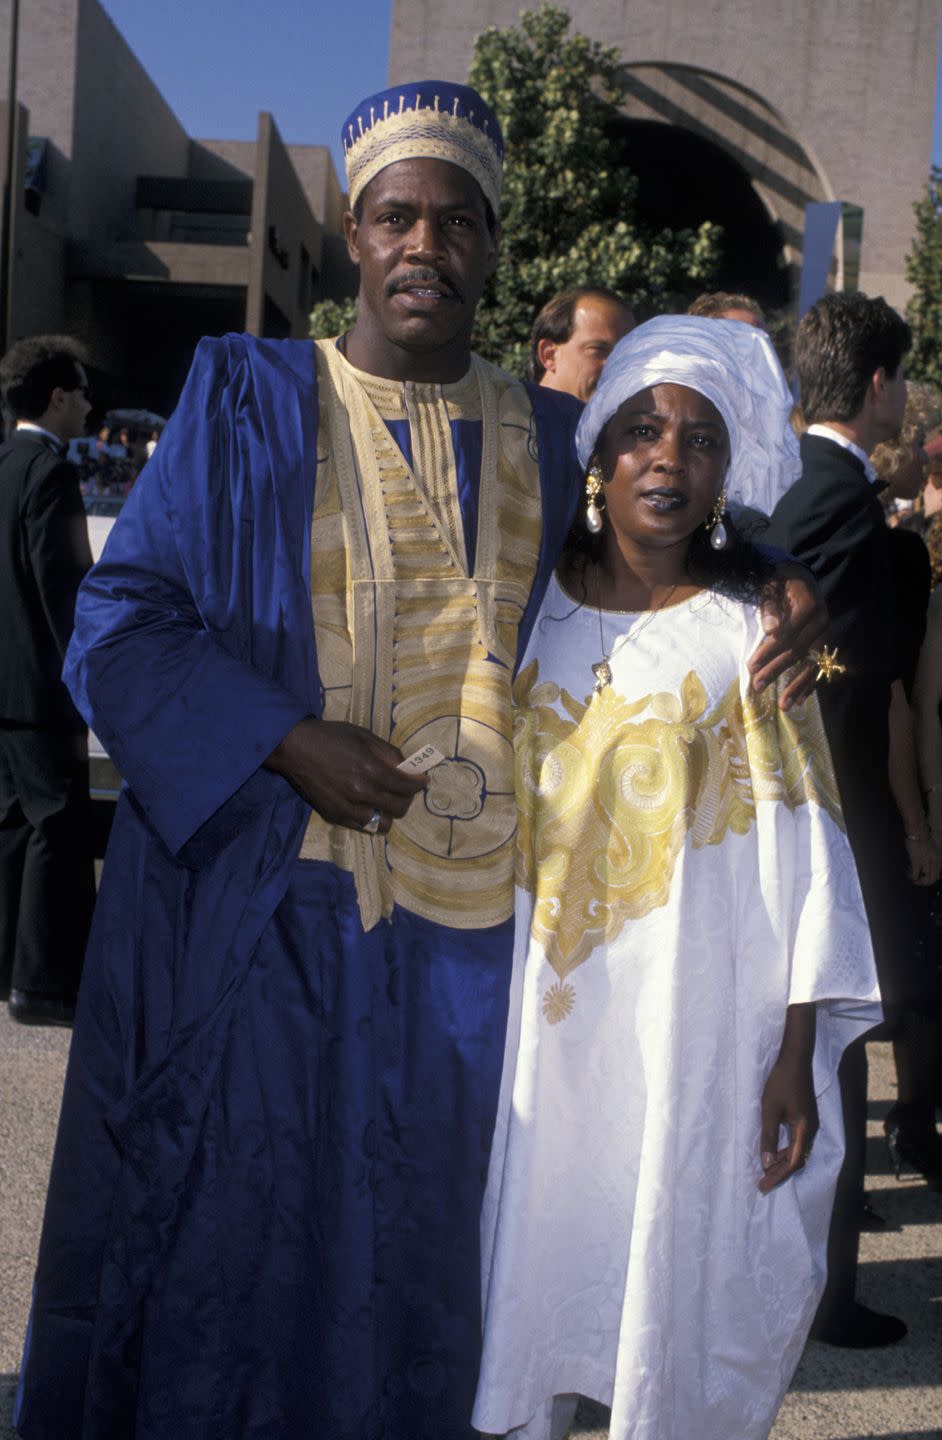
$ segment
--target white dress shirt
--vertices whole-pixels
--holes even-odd
[[[851,453],[862,463],[868,480],[872,484],[876,482],[878,478],[868,455],[857,445],[841,433],[825,424],[818,423],[808,426],[806,434],[818,436],[832,441]]]

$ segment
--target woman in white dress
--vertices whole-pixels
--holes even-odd
[[[862,902],[816,701],[782,711],[775,690],[753,693],[746,664],[762,632],[756,601],[764,560],[736,531],[727,507],[769,511],[800,468],[788,417],[792,402],[767,335],[739,323],[666,316],[638,328],[616,347],[578,429],[589,505],[545,600],[515,686],[519,838],[515,972],[505,1068],[484,1216],[484,1356],[473,1423],[484,1433],[522,1440],[557,1440],[568,1433],[579,1394],[611,1406],[611,1440],[759,1440],[767,1435],[807,1335],[823,1285],[828,1220],[843,1147],[836,1070],[844,1045],[880,1020],[876,979]]]

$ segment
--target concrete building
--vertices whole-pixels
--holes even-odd
[[[639,204],[649,222],[680,225],[714,218],[726,228],[730,247],[723,287],[753,290],[768,304],[793,299],[801,260],[804,206],[811,200],[844,200],[864,208],[859,288],[903,307],[908,294],[902,271],[914,230],[912,206],[922,193],[929,172],[940,20],[939,0],[899,0],[889,7],[872,0],[765,0],[665,0],[657,5],[565,0],[575,28],[618,50],[624,58],[630,96],[623,115],[632,168],[640,179]],[[480,0],[473,8],[447,0],[394,0],[389,69],[390,84],[432,75],[460,81],[466,77],[476,34],[490,25],[505,27],[517,23],[521,0]]]
[[[89,344],[97,396],[103,403],[140,404],[165,413],[173,404],[198,336],[236,329],[277,336],[304,335],[314,299],[351,293],[354,280],[340,231],[344,197],[326,145],[284,145],[271,114],[260,114],[254,143],[190,138],[97,0],[20,0],[17,131],[12,182],[14,206],[9,335],[67,330]],[[622,122],[642,213],[651,224],[679,227],[712,218],[724,226],[728,244],[720,285],[753,292],[769,306],[795,299],[805,204],[838,198],[863,206],[860,288],[905,305],[904,260],[913,236],[913,207],[929,172],[940,0],[900,0],[890,8],[869,0],[795,0],[757,5],[746,0],[666,0],[659,6],[612,4],[610,0],[567,0],[575,27],[621,51],[630,91]],[[392,0],[389,83],[431,75],[464,80],[479,30],[517,22],[521,0],[482,0],[472,11],[451,0]],[[12,0],[0,0],[0,88],[4,88]],[[7,106],[0,95],[0,184],[5,178]]]
[[[285,146],[270,113],[259,114],[255,143],[191,139],[97,0],[25,0],[20,10],[9,337],[63,330],[80,336],[90,348],[97,402],[147,406],[165,414],[173,405],[198,337],[237,329],[279,337],[307,335],[310,306],[319,297],[350,293],[351,274],[340,232],[344,199],[327,146]],[[0,0],[0,78],[6,75],[11,0]],[[4,177],[9,106],[0,100],[0,182]]]

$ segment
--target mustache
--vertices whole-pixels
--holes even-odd
[[[400,291],[420,284],[435,284],[440,286],[453,297],[463,303],[465,298],[456,283],[443,273],[431,268],[415,268],[389,282],[386,287],[386,297],[389,298]]]

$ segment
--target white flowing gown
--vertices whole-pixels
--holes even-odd
[[[526,1440],[553,1440],[565,1431],[570,1396],[580,1394],[612,1406],[611,1440],[756,1440],[767,1435],[801,1352],[824,1283],[827,1228],[844,1143],[836,1071],[844,1046],[880,1020],[879,996],[863,905],[816,701],[782,715],[774,692],[753,696],[745,664],[762,635],[756,608],[705,593],[670,608],[635,616],[603,611],[601,622],[613,683],[596,694],[591,665],[602,658],[599,611],[573,602],[553,581],[515,685],[515,740],[520,827],[515,967],[502,1090],[483,1218],[484,1354],[473,1422],[480,1431]],[[767,1196],[759,1193],[760,1098],[780,1045],[788,1003],[818,1002],[814,1075],[822,1126],[806,1168]]]

